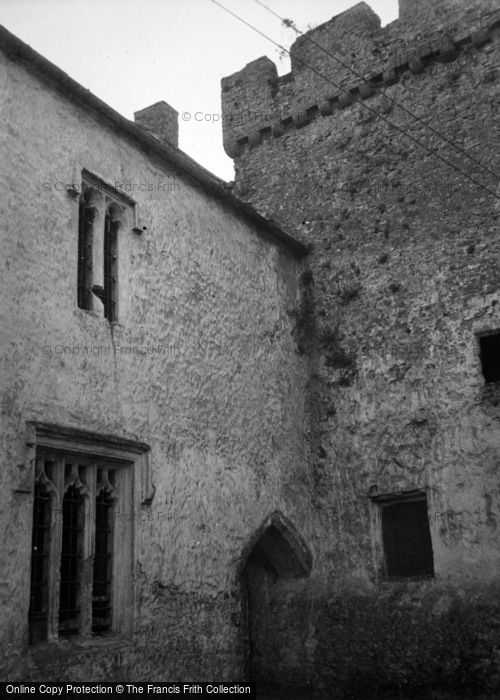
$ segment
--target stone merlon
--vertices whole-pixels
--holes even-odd
[[[164,101],[160,101],[152,105],[134,113],[134,121],[140,126],[164,143],[168,142],[178,147],[178,112],[172,107]]]
[[[237,145],[231,150],[231,143],[235,141],[234,134],[238,134],[242,126],[247,124],[249,108],[250,104],[256,115],[262,114],[264,119],[271,106],[278,78],[276,65],[267,57],[264,56],[251,62],[238,72],[222,79],[222,100],[224,116],[224,123],[229,128],[224,128],[224,147],[230,157],[234,157],[239,154],[234,149]],[[231,138],[225,138],[228,133]],[[244,127],[242,133],[246,133]]]
[[[324,69],[326,55],[324,51],[334,51],[344,56],[347,50],[351,51],[358,42],[367,43],[372,34],[379,31],[381,25],[379,17],[365,2],[361,2],[342,13],[297,38],[290,49],[292,73],[297,74],[308,68]]]

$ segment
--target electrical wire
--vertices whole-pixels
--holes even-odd
[[[429,153],[433,155],[477,186],[495,198],[500,200],[500,195],[487,187],[474,177],[457,167],[454,163],[443,156],[434,148],[431,148],[401,127],[390,120],[381,113],[369,106],[350,92],[333,81],[301,58],[297,57],[306,68],[308,68],[324,80],[328,82],[343,93],[347,95],[354,101],[358,103],[365,109],[403,134],[409,139],[414,142]],[[237,14],[216,0],[209,0],[214,4],[273,44],[293,58],[294,54],[259,29]]]
[[[491,175],[500,180],[500,175],[489,168],[479,161],[453,141],[444,135],[402,104],[387,94],[384,87],[381,91],[385,98],[409,115],[416,121],[424,126],[437,136],[444,142],[456,149],[458,152],[467,157],[473,162]],[[358,72],[344,61],[333,53],[329,51],[315,41],[308,34],[298,30],[294,23],[282,17],[268,6],[260,0],[254,0],[254,2],[265,9],[270,13],[277,18],[286,26],[291,28],[298,35],[304,38],[318,48],[325,54],[352,72],[358,78],[365,80],[364,76]]]

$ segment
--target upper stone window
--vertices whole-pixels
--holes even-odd
[[[119,242],[120,232],[127,227],[127,222],[131,221],[134,202],[88,173],[84,172],[82,176],[81,194],[79,204],[78,253],[78,291],[77,296],[79,308],[101,314],[112,323],[118,320],[119,251]]]

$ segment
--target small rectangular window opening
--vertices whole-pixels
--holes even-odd
[[[483,375],[486,383],[500,382],[500,331],[495,333],[487,334],[479,336],[480,356]]]
[[[429,526],[426,498],[424,494],[421,498],[403,498],[381,503],[382,529],[386,573],[388,577],[404,578],[409,577],[426,577],[434,575],[432,544]]]

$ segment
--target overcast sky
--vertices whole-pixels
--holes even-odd
[[[133,112],[164,99],[180,113],[180,147],[205,167],[226,180],[233,179],[232,161],[223,152],[221,122],[211,118],[201,120],[201,115],[220,115],[220,79],[239,70],[247,63],[265,54],[276,63],[280,74],[289,72],[289,62],[280,58],[279,49],[208,0],[0,0],[0,23],[124,116],[133,120]],[[293,20],[302,32],[309,25],[318,25],[356,3],[352,0],[265,0],[267,5],[280,15]],[[295,38],[295,33],[252,0],[218,0],[222,3],[288,49]],[[397,18],[397,0],[371,0],[370,4],[385,24]]]

